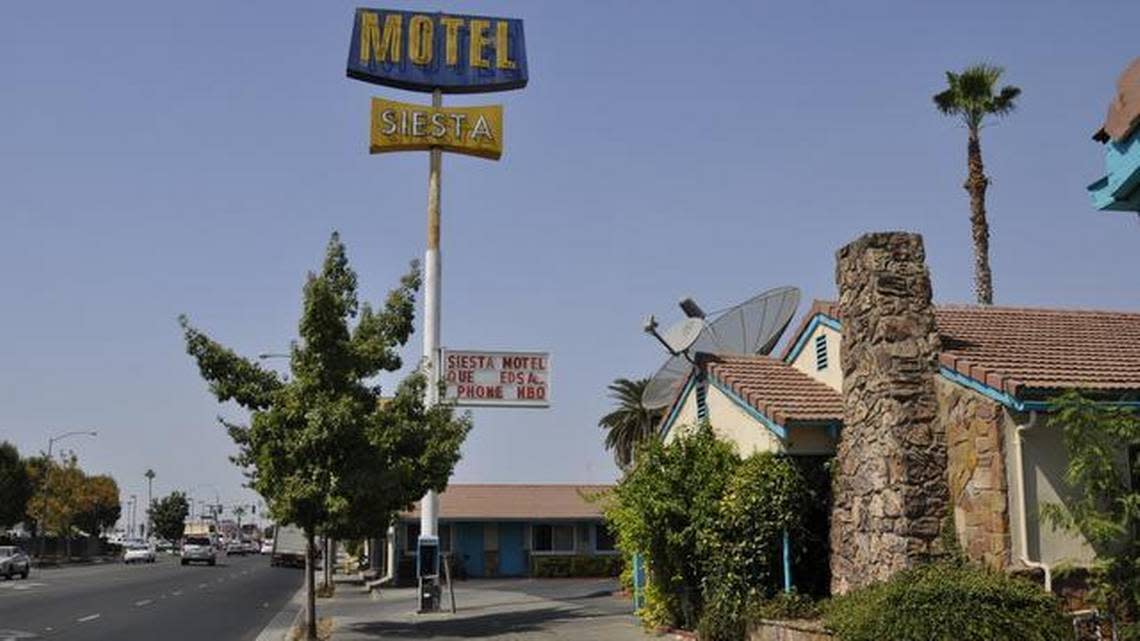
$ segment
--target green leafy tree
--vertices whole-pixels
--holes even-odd
[[[33,493],[33,487],[28,471],[26,462],[22,460],[16,447],[8,442],[0,442],[0,527],[9,527],[24,520],[28,502]]]
[[[1071,390],[1056,399],[1050,425],[1061,430],[1068,458],[1063,481],[1073,491],[1064,504],[1049,504],[1042,507],[1041,514],[1047,522],[1066,531],[1082,535],[1094,550],[1096,556],[1090,568],[1090,601],[1114,614],[1124,627],[1122,638],[1130,641],[1140,639],[1140,507],[1140,485],[1133,482],[1130,474],[1140,469],[1140,414],[1136,410],[1106,406]]]
[[[987,64],[977,64],[966,68],[960,73],[946,72],[948,88],[932,97],[938,110],[945,115],[959,117],[968,130],[967,156],[968,172],[964,187],[970,195],[972,233],[975,269],[975,290],[978,303],[988,305],[993,304],[993,282],[989,256],[989,226],[987,220],[985,197],[990,181],[985,174],[980,143],[980,131],[987,118],[1002,117],[1011,113],[1015,108],[1015,101],[1022,91],[1019,87],[1007,85],[997,90],[997,85],[1004,71],[1001,67]]]
[[[149,512],[149,516],[155,533],[161,538],[171,541],[175,541],[181,538],[183,533],[185,520],[189,512],[189,503],[184,493],[175,491],[168,495],[155,501]]]
[[[416,263],[378,311],[357,299],[357,280],[338,235],[333,234],[320,272],[307,276],[298,342],[291,347],[291,377],[288,381],[216,342],[181,318],[187,349],[219,402],[234,401],[251,411],[249,425],[222,422],[240,450],[234,460],[246,469],[251,487],[266,499],[272,516],[280,523],[293,523],[303,529],[308,540],[307,569],[307,638],[316,636],[313,542],[316,533],[339,535],[355,530],[383,531],[399,510],[408,507],[429,489],[442,490],[460,456],[459,448],[471,426],[468,416],[457,419],[448,404],[426,408],[423,401],[426,382],[421,374],[411,375],[398,386],[393,399],[382,401],[374,376],[402,368],[398,351],[413,333],[414,297],[421,283]]]
[[[632,463],[636,449],[646,441],[656,438],[656,426],[661,416],[661,412],[647,409],[642,405],[642,395],[650,379],[646,378],[632,380],[620,377],[608,386],[610,398],[614,400],[617,407],[599,420],[599,427],[606,430],[605,444],[606,448],[613,451],[616,463],[625,470]]]
[[[107,475],[88,476],[84,479],[82,496],[76,519],[76,526],[85,531],[90,535],[98,535],[115,524],[121,516],[121,506],[119,489],[115,480]]]
[[[87,477],[78,465],[77,459],[74,454],[62,455],[59,461],[43,456],[31,461],[29,467],[33,482],[38,489],[37,494],[28,502],[28,516],[36,522],[38,531],[42,534],[50,534],[65,539],[70,553],[70,540],[73,530],[85,507]]]
[[[606,516],[615,531],[619,548],[626,554],[640,554],[646,561],[648,572],[648,611],[642,613],[650,623],[691,629],[700,617],[703,607],[702,585],[709,569],[709,554],[706,534],[714,529],[719,515],[719,505],[729,480],[740,461],[731,445],[716,438],[710,426],[706,423],[690,431],[685,430],[667,448],[657,439],[650,440],[638,451],[636,463],[612,492],[606,506]]]
[[[745,631],[745,615],[749,606],[772,598],[783,588],[783,542],[785,534],[799,546],[817,537],[805,528],[804,515],[812,496],[799,469],[789,458],[766,452],[746,458],[732,475],[718,504],[717,517],[709,531],[702,533],[701,547],[710,562],[701,588],[707,605],[700,623],[700,638],[711,641],[743,639]]]

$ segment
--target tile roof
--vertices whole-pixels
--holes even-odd
[[[768,356],[734,356],[701,354],[699,362],[704,365],[708,374],[730,388],[738,396],[777,424],[783,425],[790,421],[841,421],[843,417],[842,395],[827,385],[814,379],[781,360]]]
[[[1140,312],[1124,312],[962,305],[939,305],[934,309],[943,345],[940,360],[941,365],[993,388],[1015,396],[1027,390],[1084,389],[1094,391],[1140,390]],[[838,304],[831,301],[815,301],[799,332],[803,331],[812,317],[819,313],[838,319]]]
[[[501,519],[596,519],[602,517],[601,504],[588,501],[583,495],[589,496],[612,489],[612,485],[566,484],[451,484],[439,497],[439,517],[446,520]],[[403,519],[419,518],[419,506],[418,502],[414,509],[400,514]]]
[[[943,344],[940,360],[941,365],[1014,396],[1027,389],[1140,390],[1140,313],[969,306],[938,306],[935,312]]]

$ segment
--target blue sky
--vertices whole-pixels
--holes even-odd
[[[553,407],[549,410],[480,410],[454,481],[600,481],[617,475],[595,422],[609,408],[604,386],[615,377],[651,374],[664,355],[639,329],[644,314],[677,319],[676,299],[691,294],[708,310],[782,284],[798,285],[809,298],[834,296],[834,251],[864,231],[906,228],[924,234],[938,301],[972,300],[967,196],[964,191],[965,131],[930,105],[946,70],[984,59],[1001,64],[1024,91],[1017,114],[984,131],[997,303],[1140,310],[1140,227],[1134,217],[1093,212],[1084,188],[1103,170],[1102,148],[1089,138],[1101,121],[1118,74],[1135,55],[1136,3],[989,2],[919,3],[869,2],[712,3],[446,2],[379,5],[523,18],[532,80],[524,91],[445,98],[445,104],[504,104],[506,146],[501,162],[447,155],[443,175],[443,344],[457,348],[540,348],[553,352]],[[369,96],[426,102],[428,96],[366,85],[343,76],[355,2],[200,2],[7,2],[0,10],[0,433],[26,452],[45,448],[48,434],[81,427],[100,430],[98,439],[69,441],[88,470],[114,473],[125,493],[145,492],[144,469],[156,469],[156,494],[209,482],[229,503],[252,499],[227,457],[234,449],[213,417],[237,412],[215,404],[183,349],[175,318],[182,312],[218,339],[247,354],[283,349],[294,335],[304,274],[318,265],[330,231],[341,231],[366,297],[377,301],[424,247],[427,153],[367,155]],[[419,332],[407,349],[411,362],[420,354]]]

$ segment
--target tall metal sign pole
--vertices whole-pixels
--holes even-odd
[[[441,323],[441,255],[440,251],[441,205],[441,176],[442,150],[438,145],[430,148],[427,214],[427,245],[424,264],[425,278],[423,360],[427,367],[429,382],[436,383],[439,379],[439,366]],[[438,541],[438,496],[436,490],[429,490],[421,502],[421,538]],[[439,403],[438,384],[429,384],[425,391],[425,406],[429,408]],[[432,94],[432,108],[442,108],[442,93],[437,87]]]
[[[423,364],[429,379],[424,403],[429,407],[439,403],[441,303],[441,273],[440,216],[442,151],[448,151],[497,160],[502,154],[503,127],[501,106],[443,108],[442,93],[479,93],[523,88],[528,80],[522,20],[480,16],[433,14],[377,9],[357,8],[346,70],[349,77],[371,83],[432,94],[431,107],[373,98],[371,111],[370,152],[429,150],[427,249],[425,253],[425,282]],[[421,528],[417,548],[417,572],[420,582],[419,611],[439,610],[440,543],[438,537],[438,495],[430,490],[421,502]]]

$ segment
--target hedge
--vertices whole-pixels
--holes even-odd
[[[1034,583],[977,565],[945,561],[904,570],[888,580],[833,599],[825,608],[825,624],[842,641],[994,641],[1049,641],[1071,639],[1072,631],[1057,599]]]
[[[531,556],[531,576],[542,578],[590,577],[615,577],[621,574],[624,564],[620,555],[600,556],[576,555],[555,555],[551,556]]]

